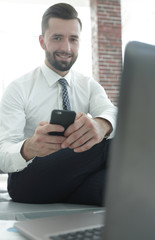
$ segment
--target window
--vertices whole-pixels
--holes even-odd
[[[143,0],[145,1],[139,0],[121,0],[122,18],[122,36],[123,50],[127,42],[135,40],[155,45],[154,22],[155,24],[155,1],[153,0]]]

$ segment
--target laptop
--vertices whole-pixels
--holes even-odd
[[[119,106],[117,121],[116,135],[111,148],[106,196],[105,207],[106,205],[106,213],[100,212],[85,212],[77,214],[73,214],[29,220],[15,223],[15,227],[25,236],[29,239],[36,240],[63,239],[80,239],[127,240],[142,240],[146,239],[155,240],[155,139],[155,56],[155,46],[150,45],[138,42],[130,42],[126,45],[123,67],[123,71],[120,89]],[[94,239],[89,234],[91,229],[101,228],[100,233]],[[86,238],[82,235],[85,229],[87,233]],[[79,232],[79,238],[76,238],[75,232]],[[71,237],[66,238],[66,234]],[[61,238],[56,236],[61,234]]]

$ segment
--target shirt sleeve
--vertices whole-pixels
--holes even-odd
[[[25,160],[20,153],[21,148],[25,140],[24,137],[25,116],[24,109],[24,103],[23,98],[21,98],[22,94],[20,94],[20,90],[21,89],[17,90],[16,86],[13,82],[7,89],[1,101],[0,106],[0,169],[5,172],[13,172],[20,171],[26,167],[30,162],[26,162]]]
[[[106,93],[104,88],[97,82],[93,80],[91,82],[90,108],[90,113],[94,119],[95,118],[98,117],[103,118],[107,120],[111,123],[113,131],[112,129],[112,131],[108,137],[108,139],[113,138],[115,134],[116,125],[117,115],[117,107],[111,102]]]

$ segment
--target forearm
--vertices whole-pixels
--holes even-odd
[[[34,158],[36,156],[34,148],[33,147],[32,140],[31,138],[33,137],[29,138],[23,143],[21,150],[21,154],[22,156],[26,161],[27,162]]]
[[[100,131],[102,132],[104,137],[108,137],[112,131],[113,129],[112,124],[110,123],[111,122],[103,118],[98,117],[93,119],[98,123],[100,127]]]

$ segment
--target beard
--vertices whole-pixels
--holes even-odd
[[[76,56],[73,54],[69,54],[65,52],[61,52],[62,53],[71,56],[71,60],[70,62],[63,60],[65,61],[61,60],[61,61],[56,59],[57,54],[60,53],[60,52],[53,52],[53,56],[47,49],[45,51],[46,57],[50,65],[54,68],[59,71],[66,71],[70,70],[70,69],[75,62],[78,56]]]

